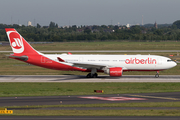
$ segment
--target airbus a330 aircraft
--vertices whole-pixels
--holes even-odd
[[[44,54],[37,51],[14,29],[12,28],[5,28],[11,46],[14,53],[9,56],[11,58],[15,59],[31,64],[46,68],[58,70],[70,71],[74,71],[91,72],[85,77],[90,78],[94,78],[98,76],[96,72],[103,72],[112,76],[121,77],[124,71],[157,71],[157,73],[154,77],[159,77],[159,71],[169,69],[176,66],[177,64],[169,58],[161,56],[153,55],[84,55],[62,54]]]

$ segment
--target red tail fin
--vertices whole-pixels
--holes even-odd
[[[33,54],[38,54],[38,53],[25,39],[13,28],[5,28],[10,44],[14,53],[14,55],[20,56],[24,55]]]

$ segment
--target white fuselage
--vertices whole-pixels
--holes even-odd
[[[46,55],[48,54],[44,55],[49,58],[58,62],[59,62],[57,58],[58,56],[67,62],[62,64],[64,64],[72,66],[73,64],[71,63],[81,63],[100,65],[105,65],[108,67],[122,67],[123,69],[123,71],[134,71],[138,70],[151,71],[163,70],[171,68],[177,65],[176,63],[169,58],[161,56],[153,55],[70,55],[66,54],[56,55]]]

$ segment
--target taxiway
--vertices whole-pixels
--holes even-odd
[[[172,102],[180,101],[180,92],[172,92],[168,93],[148,93],[130,94],[112,94],[108,95],[104,94],[94,95],[89,95],[71,96],[46,96],[28,97],[0,97],[0,106],[23,106],[42,105],[61,105],[80,104],[94,104],[107,103],[111,103],[138,102]],[[119,108],[113,108],[113,107],[109,109],[122,109],[121,107]],[[163,108],[158,108],[157,106],[157,109],[165,109]],[[74,108],[67,108],[70,109],[76,109]],[[95,109],[99,109],[97,108],[92,108]],[[62,109],[64,108],[60,108],[58,109]],[[131,108],[127,108],[125,109],[129,109]],[[146,109],[148,108],[143,108]]]
[[[154,75],[124,75],[121,77],[111,77],[107,75],[98,76],[98,78],[86,78],[86,76],[78,75],[0,75],[0,82],[180,82],[180,75],[160,75],[160,77],[159,78],[155,78]]]

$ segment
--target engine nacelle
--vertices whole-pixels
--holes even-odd
[[[105,72],[105,73],[110,75],[111,76],[118,77],[122,76],[123,72],[123,69],[120,67],[111,67],[113,68],[109,68],[103,71]]]

